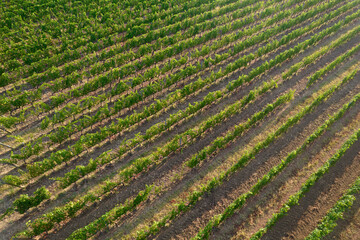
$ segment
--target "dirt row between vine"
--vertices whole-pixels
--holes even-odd
[[[306,180],[309,175],[313,172],[335,152],[351,133],[350,130],[358,129],[359,125],[356,119],[359,119],[359,103],[355,106],[331,127],[327,132],[308,147],[306,151],[294,159],[284,171],[275,179],[269,185],[265,187],[260,194],[253,198],[239,211],[230,218],[215,231],[212,239],[227,237],[228,239],[232,236],[237,239],[245,239],[249,238],[251,234],[263,227],[268,219],[274,214],[288,198],[292,194],[298,190],[300,184]],[[322,158],[319,164],[319,159],[312,157],[320,152],[326,152],[329,156]],[[354,125],[345,136],[338,137],[339,131],[346,131],[349,124]],[[328,147],[331,140],[333,144],[329,150]],[[272,234],[268,239],[274,239]],[[360,86],[356,88],[359,90]],[[266,238],[267,234],[263,237]],[[334,101],[339,98],[335,98]]]
[[[357,141],[346,153],[329,171],[325,176],[321,178],[299,202],[299,205],[294,206],[285,217],[280,220],[268,233],[263,239],[274,239],[274,236],[284,239],[304,239],[311,231],[317,227],[317,223],[321,220],[342,195],[358,177],[360,173],[360,151],[359,147],[360,141]]]
[[[355,86],[353,81],[338,92],[323,104],[319,105],[312,113],[304,117],[297,125],[293,127],[281,137],[269,146],[260,152],[249,164],[239,171],[227,182],[213,191],[194,206],[192,211],[186,213],[176,220],[166,229],[155,238],[160,239],[168,239],[172,236],[181,239],[187,235],[189,236],[196,233],[203,226],[213,217],[208,214],[214,215],[222,212],[226,206],[225,202],[228,204],[246,190],[246,188],[241,190],[237,189],[239,183],[250,181],[248,188],[252,185],[268,170],[274,165],[271,161],[279,161],[283,157],[287,155],[287,151],[283,150],[288,148],[295,149],[301,139],[305,139],[311,131],[323,123],[321,119],[315,123],[314,120],[318,118],[322,119],[326,119],[329,113],[327,109],[331,106],[340,102],[344,102],[344,96],[349,96],[349,90]],[[260,174],[254,174],[260,168],[265,167]],[[227,221],[224,225],[228,227],[229,225]],[[307,129],[306,133],[303,133],[304,129]],[[330,108],[332,113],[335,110]],[[213,208],[218,209],[215,212]]]

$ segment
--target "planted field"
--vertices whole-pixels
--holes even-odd
[[[218,0],[116,1],[101,0],[97,1],[2,1],[0,15],[0,165],[0,239],[310,239],[358,239],[360,230],[360,0]]]

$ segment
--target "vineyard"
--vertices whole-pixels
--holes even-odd
[[[104,240],[109,239],[333,239],[360,240],[360,0],[128,0],[124,1],[108,0],[44,0],[23,1],[7,0],[0,3],[0,239]]]

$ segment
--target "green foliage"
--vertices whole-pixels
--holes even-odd
[[[0,124],[1,124],[6,128],[10,128],[14,126],[15,124],[19,122],[19,118],[18,117],[14,117],[8,116],[10,117],[0,117]]]
[[[42,130],[46,129],[49,125],[50,121],[48,117],[49,116],[45,116],[45,117],[42,121],[40,127]]]
[[[22,213],[26,212],[29,208],[36,206],[42,202],[44,200],[50,198],[50,194],[48,190],[44,187],[41,187],[35,191],[33,196],[29,197],[27,194],[23,194],[13,202],[13,204],[15,208],[15,210],[22,214]]]
[[[13,186],[17,186],[17,187],[21,185],[22,183],[22,181],[19,176],[13,175],[5,175],[2,179],[5,183]]]

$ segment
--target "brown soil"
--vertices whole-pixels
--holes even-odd
[[[339,148],[343,141],[347,138],[349,133],[343,136],[336,133],[350,121],[354,126],[349,130],[344,130],[351,133],[351,129],[356,129],[356,122],[359,117],[358,108],[354,108],[339,121],[335,123],[327,133],[309,146],[307,151],[295,159],[293,161],[276,180],[271,183],[272,186],[268,186],[262,197],[256,197],[252,205],[250,202],[246,208],[237,213],[237,217],[230,218],[220,229],[218,234],[213,235],[215,239],[219,236],[230,236],[234,234],[235,226],[238,232],[237,238],[243,237],[244,239],[250,236],[244,232],[253,233],[265,225],[268,219],[276,212],[287,199],[292,194],[296,192],[300,185],[309,175],[311,170],[321,166],[321,164],[325,161]],[[277,184],[281,184],[280,181],[284,181],[287,185],[288,191],[285,191],[285,187],[280,188]],[[331,145],[330,149],[328,149],[329,141],[335,138],[332,142],[332,144],[336,143],[336,146]],[[320,149],[328,154],[326,155],[317,153]],[[315,163],[320,161],[316,158],[313,157],[317,155],[322,159],[320,163]],[[297,170],[303,168],[302,173]],[[353,119],[356,114],[357,118]],[[296,179],[304,179],[300,181]]]
[[[178,219],[173,222],[169,227],[159,234],[158,239],[166,239],[170,236],[175,236],[180,233],[179,238],[184,238],[189,232],[190,228],[195,227],[198,231],[199,227],[204,225],[207,221],[201,221],[203,223],[195,226],[193,221],[195,220],[204,214],[207,215],[211,209],[218,207],[224,209],[226,205],[221,205],[221,199],[229,199],[229,194],[235,190],[238,184],[248,180],[253,175],[254,177],[263,175],[255,175],[254,172],[264,165],[271,156],[280,156],[284,154],[282,150],[287,144],[293,140],[300,140],[303,133],[302,128],[308,127],[308,124],[313,122],[319,114],[323,114],[323,109],[326,109],[341,98],[335,94],[335,96],[330,99],[325,104],[321,104],[315,111],[307,116],[296,126],[292,128],[282,137],[273,144],[258,154],[256,158],[250,162],[247,166],[242,169],[237,173],[227,182],[220,187],[214,190],[210,195],[203,198],[191,211],[186,213]],[[261,171],[263,173],[272,166],[268,166]],[[348,94],[348,91],[344,90],[343,94]],[[347,86],[346,88],[352,88],[352,86]],[[212,211],[210,215],[214,215]],[[180,228],[176,227],[178,226],[183,226]],[[320,126],[323,123],[319,122]],[[228,226],[228,223],[223,224]],[[237,196],[234,194],[233,198]],[[238,196],[242,193],[236,195]],[[208,220],[210,216],[208,216]],[[186,228],[186,226],[190,227]]]
[[[303,239],[314,229],[315,229],[318,223],[327,212],[358,177],[360,173],[360,151],[359,147],[360,141],[356,141],[353,145],[346,153],[329,171],[325,176],[321,178],[299,202],[299,205],[292,207],[286,216],[279,220],[276,224],[262,239]]]

